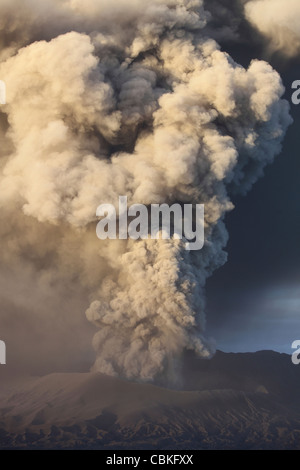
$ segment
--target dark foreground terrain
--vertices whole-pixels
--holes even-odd
[[[300,449],[300,409],[299,402],[300,380],[300,366],[293,365],[290,356],[269,351],[263,351],[255,353],[231,354],[219,352],[210,362],[186,355],[183,366],[181,390],[173,390],[148,384],[134,383],[94,373],[59,373],[37,378],[29,378],[0,391],[0,449],[12,449],[174,449]]]

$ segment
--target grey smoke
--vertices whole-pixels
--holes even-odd
[[[155,0],[150,3],[140,0],[44,1],[41,7],[31,0],[21,1],[2,2],[0,6],[0,33],[1,49],[0,78],[7,83],[7,103],[4,107],[0,131],[2,136],[0,195],[2,237],[8,243],[2,252],[3,262],[6,266],[30,265],[34,272],[42,272],[50,284],[56,282],[68,286],[76,280],[87,293],[91,303],[85,315],[97,328],[93,343],[96,353],[95,369],[108,374],[149,381],[162,374],[173,374],[177,360],[185,349],[192,349],[205,358],[214,353],[214,344],[205,338],[205,305],[204,290],[206,279],[227,260],[225,249],[228,237],[223,218],[233,207],[230,197],[233,192],[246,193],[281,150],[281,143],[291,119],[287,102],[281,99],[284,91],[279,75],[266,62],[253,60],[247,70],[237,64],[208,36],[210,15],[204,10],[201,0]],[[197,253],[186,252],[182,242],[175,240],[119,241],[99,241],[95,235],[97,205],[104,203],[118,204],[118,195],[128,195],[128,203],[205,203],[205,248]]]

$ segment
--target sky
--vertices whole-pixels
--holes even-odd
[[[268,61],[280,73],[286,90],[285,97],[290,103],[290,111],[294,121],[290,127],[285,138],[282,151],[273,164],[265,168],[264,177],[257,182],[245,198],[239,197],[234,199],[235,209],[226,216],[226,223],[230,235],[228,245],[228,261],[207,282],[207,325],[209,333],[215,338],[219,349],[234,352],[252,351],[270,349],[291,354],[291,343],[300,337],[300,216],[300,160],[299,156],[300,106],[292,103],[292,83],[300,78],[300,62],[297,57],[287,60],[278,51],[266,56]],[[248,61],[253,52],[251,44],[246,48],[229,47],[232,56],[242,63]],[[265,49],[256,50],[257,56],[266,59]]]

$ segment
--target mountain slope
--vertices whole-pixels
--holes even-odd
[[[0,448],[48,448],[137,449],[148,448],[152,449],[275,448],[300,448],[300,409],[296,398],[300,383],[300,367],[292,365],[290,356],[269,351],[248,354],[229,354],[218,352],[212,360],[200,360],[192,355],[185,355],[182,370],[182,390],[173,390],[148,384],[134,383],[96,373],[59,373],[37,378],[31,378],[1,396],[0,407]]]

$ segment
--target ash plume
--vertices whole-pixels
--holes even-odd
[[[280,0],[204,0],[204,7],[208,12],[210,18],[206,27],[206,33],[213,38],[222,44],[229,46],[233,44],[256,50],[260,57],[272,58],[275,53],[279,55],[280,59],[285,61],[295,58],[299,55],[300,45],[300,24],[299,20],[300,6],[298,0],[287,0],[284,2]]]
[[[245,4],[245,15],[247,19],[261,34],[265,36],[268,42],[268,48],[270,52],[276,52],[278,51],[288,58],[294,57],[298,55],[300,50],[300,22],[299,18],[300,10],[300,3],[296,0],[286,0],[284,3],[279,0],[251,0]]]
[[[18,270],[20,266],[54,289],[79,285],[91,302],[85,315],[98,329],[93,342],[96,353],[95,370],[132,379],[152,380],[159,376],[176,374],[176,363],[184,350],[191,349],[204,357],[211,357],[215,344],[205,338],[205,301],[204,290],[206,279],[227,260],[225,249],[228,237],[223,218],[232,207],[231,195],[238,192],[245,194],[281,150],[281,144],[290,121],[288,102],[281,99],[284,91],[279,75],[266,62],[253,60],[247,69],[236,64],[208,34],[210,14],[205,11],[201,0],[155,0],[150,3],[142,0],[89,0],[84,3],[78,0],[48,0],[38,4],[32,0],[1,1],[0,10],[0,78],[7,84],[7,104],[1,108],[1,162],[0,195],[3,269]],[[185,252],[183,241],[175,240],[123,240],[99,241],[95,235],[97,205],[104,203],[118,204],[119,195],[126,195],[129,203],[205,203],[205,247],[200,252]]]

